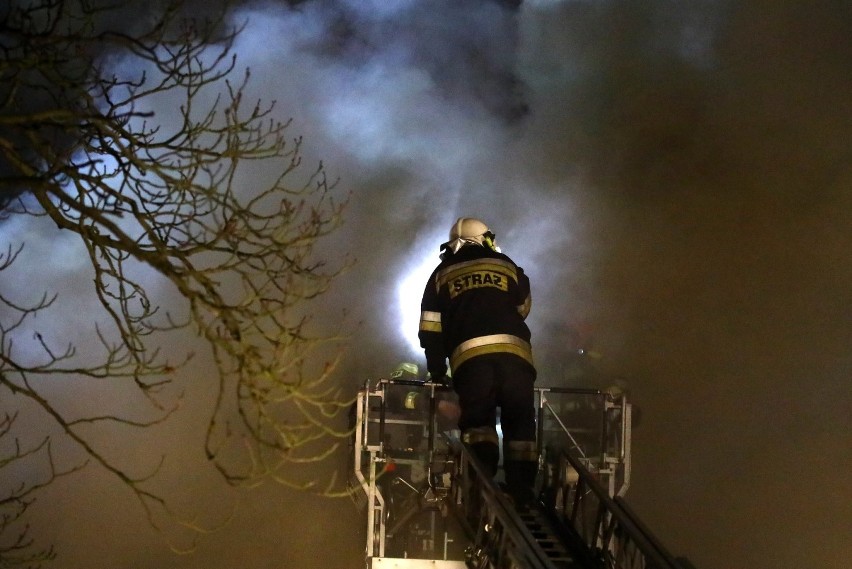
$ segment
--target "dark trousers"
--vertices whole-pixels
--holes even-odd
[[[537,456],[534,451],[536,435],[534,384],[536,376],[535,369],[521,358],[512,354],[498,353],[478,356],[467,361],[454,372],[453,385],[458,394],[461,411],[459,427],[479,459],[492,475],[496,473],[499,459],[499,450],[496,433],[497,408],[500,407],[500,417],[503,434],[504,460],[504,470],[510,493],[525,497],[533,487],[537,470]]]

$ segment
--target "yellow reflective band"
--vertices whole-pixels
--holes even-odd
[[[466,430],[462,435],[462,441],[468,444],[489,443],[499,445],[499,436],[495,427],[485,427],[476,427]]]
[[[517,355],[533,365],[532,351],[529,343],[518,337],[506,333],[473,338],[461,343],[453,352],[450,358],[450,367],[454,371],[463,363],[469,359],[476,356],[493,353],[511,353]]]
[[[451,299],[467,291],[479,288],[496,288],[504,292],[508,292],[508,280],[505,274],[487,271],[475,271],[468,272],[448,283],[448,291]]]
[[[416,408],[417,400],[418,400],[419,392],[413,391],[407,394],[405,399],[404,404],[405,409],[412,410]]]
[[[441,312],[423,311],[421,314],[419,328],[420,331],[437,332],[442,332]]]
[[[512,441],[504,441],[505,445],[505,449],[506,459],[517,461],[538,461],[538,454],[535,441]]]
[[[436,275],[436,290],[439,291],[445,285],[450,284],[451,291],[456,284],[464,286],[466,276],[468,285],[472,283],[474,278],[478,278],[481,286],[497,286],[504,290],[508,288],[508,278],[517,282],[517,269],[512,263],[499,259],[476,259],[447,267]],[[490,284],[481,284],[487,274]],[[474,277],[474,273],[479,273],[479,277]],[[493,282],[499,278],[497,283]]]

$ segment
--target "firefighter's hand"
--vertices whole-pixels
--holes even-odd
[[[440,415],[456,425],[461,414],[461,410],[459,406],[455,401],[445,400],[441,400],[437,402],[437,410]]]

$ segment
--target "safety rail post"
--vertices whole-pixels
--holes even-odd
[[[353,451],[354,475],[366,497],[367,505],[367,521],[366,556],[383,555],[384,545],[384,523],[383,519],[384,505],[383,497],[376,487],[376,462],[377,454],[381,448],[381,443],[377,446],[370,445],[369,436],[369,425],[366,419],[369,413],[369,400],[372,395],[367,381],[363,390],[359,391],[356,400],[356,427],[354,431]],[[365,453],[368,458],[368,469],[366,478],[363,473]]]

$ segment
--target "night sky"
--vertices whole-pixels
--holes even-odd
[[[335,322],[346,308],[345,328],[353,334],[341,382],[349,388],[388,373],[400,360],[423,360],[413,347],[421,282],[403,310],[399,285],[414,271],[437,264],[438,247],[458,215],[478,216],[491,226],[502,249],[530,273],[534,305],[529,319],[541,385],[567,385],[562,372],[573,329],[600,355],[599,369],[625,378],[641,417],[633,436],[633,480],[626,500],[673,554],[687,556],[698,569],[847,568],[852,557],[852,171],[852,4],[846,0],[644,1],[527,0],[516,13],[488,0],[307,0],[294,8],[279,2],[248,4],[234,16],[247,24],[237,43],[238,64],[252,68],[251,95],[276,102],[281,118],[293,117],[292,133],[305,137],[306,163],[321,159],[351,197],[345,227],[326,244],[330,256],[346,251],[358,260],[319,304],[318,324]],[[221,524],[235,507],[230,525],[201,539],[194,554],[175,556],[119,482],[93,467],[51,485],[33,506],[32,536],[58,548],[56,567],[293,568],[362,567],[362,520],[350,501],[318,499],[269,485],[247,493],[229,490],[203,460],[201,411],[211,396],[200,367],[184,377],[189,404],[167,425],[140,439],[117,430],[104,435],[102,443],[143,463],[167,453],[162,482],[184,512],[198,512],[207,525]],[[90,277],[73,241],[34,221],[10,219],[0,225],[3,242],[27,240],[28,274],[4,275],[4,290],[38,279],[71,299]],[[82,313],[73,301],[56,329],[74,330]],[[88,391],[59,389],[55,396],[80,406]]]

